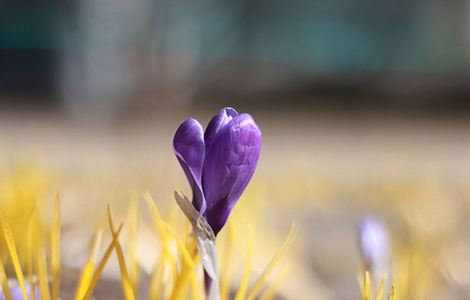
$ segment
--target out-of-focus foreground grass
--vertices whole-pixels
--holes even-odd
[[[254,243],[253,273],[259,273],[280,244],[292,222],[300,223],[300,233],[280,273],[280,293],[289,299],[359,299],[360,293],[356,225],[361,216],[375,216],[384,220],[389,227],[392,238],[393,271],[388,278],[397,283],[400,299],[461,299],[470,296],[470,244],[468,240],[470,192],[470,141],[467,136],[470,123],[436,118],[362,116],[289,114],[254,112],[254,116],[262,130],[264,140],[260,163],[252,182],[234,211],[235,217],[231,225],[237,246],[232,261],[235,285],[243,273],[248,227],[253,227]],[[42,115],[27,116],[7,115],[0,117],[0,202],[4,216],[15,215],[16,210],[28,211],[28,207],[19,207],[12,197],[12,178],[18,178],[16,190],[26,192],[20,197],[33,197],[43,204],[43,212],[47,217],[55,191],[60,191],[63,225],[63,263],[71,269],[81,267],[86,260],[88,240],[96,228],[106,223],[106,204],[110,204],[118,219],[125,220],[130,197],[134,193],[149,191],[163,211],[171,215],[174,189],[190,194],[183,174],[173,156],[171,143],[174,131],[180,121],[191,115],[205,120],[208,113],[188,113],[176,115],[163,114],[153,118],[126,121],[116,126],[98,126],[73,123],[56,116]],[[144,272],[149,272],[158,256],[158,242],[151,233],[151,219],[142,204],[142,223],[137,252]],[[118,264],[111,262],[106,269],[106,278],[117,278]],[[11,225],[22,229],[26,221],[15,217]],[[229,234],[225,228],[221,235]]]

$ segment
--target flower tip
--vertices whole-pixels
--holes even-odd
[[[228,106],[221,109],[220,110],[217,115],[224,115],[232,117],[236,117],[239,114],[235,108]]]
[[[369,269],[375,266],[383,264],[388,260],[390,248],[389,247],[389,238],[388,231],[385,224],[381,220],[370,217],[365,217],[360,222],[358,227],[359,241],[360,252],[365,266]]]
[[[242,113],[244,114],[240,114],[237,118],[239,121],[240,126],[243,127],[250,128],[255,132],[261,137],[261,131],[259,127],[251,115],[247,113]]]
[[[181,123],[177,129],[174,136],[174,143],[179,142],[182,138],[187,137],[191,137],[195,135],[197,136],[199,132],[202,133],[203,131],[202,127],[198,121],[192,118],[188,118],[188,119]]]

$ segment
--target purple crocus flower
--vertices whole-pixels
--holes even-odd
[[[375,266],[387,263],[390,256],[390,250],[388,233],[384,224],[380,220],[370,217],[364,217],[359,224],[359,243],[361,255],[364,263],[368,269],[372,268]]]
[[[255,170],[259,158],[261,147],[261,133],[256,123],[249,114],[239,114],[234,108],[224,108],[210,121],[205,131],[197,120],[191,118],[183,122],[176,131],[173,142],[175,154],[185,173],[193,192],[193,204],[200,214],[205,218],[216,235],[226,223],[233,208],[248,184]]]
[[[391,267],[391,259],[389,234],[386,225],[381,220],[371,217],[364,217],[361,221],[358,228],[359,240],[359,248],[364,268],[370,272],[376,284],[378,284],[384,274],[390,275]]]

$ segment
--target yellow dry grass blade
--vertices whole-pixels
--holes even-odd
[[[36,208],[34,208],[29,220],[28,225],[27,232],[26,255],[26,265],[28,276],[29,288],[30,286],[31,299],[34,300],[36,299],[36,291],[33,276],[34,263],[33,256],[34,241],[35,231],[36,226],[37,222],[37,212]]]
[[[157,263],[152,273],[150,287],[149,286],[148,300],[160,299],[159,295],[161,295],[161,279],[163,275],[166,262],[161,259],[158,264]]]
[[[8,283],[8,280],[3,263],[1,259],[0,260],[0,285],[2,288],[3,295],[4,295],[6,300],[12,300],[12,298],[10,290]]]
[[[191,274],[190,281],[191,279],[191,284],[193,299],[198,300],[202,300],[204,299],[204,295],[202,291],[200,290],[200,286],[196,277],[196,272],[195,268],[196,268],[200,261],[200,257],[198,253],[197,252],[197,244],[196,242],[193,238],[190,245],[190,252],[193,253],[194,268],[192,272],[189,274]]]
[[[280,281],[272,284],[267,290],[263,292],[259,298],[259,300],[271,300],[275,298],[281,284],[281,282]]]
[[[382,277],[379,289],[378,290],[376,296],[376,300],[384,300],[385,298],[385,286],[387,279],[387,274],[384,274]]]
[[[192,268],[196,266],[195,265],[192,258],[190,253],[186,247],[181,241],[179,238],[177,233],[171,228],[169,224],[163,222],[163,224],[168,233],[169,234],[170,234],[176,243],[177,246],[179,251],[181,252],[183,260],[187,264]]]
[[[364,274],[364,278],[362,294],[362,300],[370,300],[371,298],[371,287],[370,274],[367,270]]]
[[[94,291],[108,260],[111,255],[114,248],[115,248],[116,240],[118,237],[122,229],[123,225],[122,223],[117,230],[115,235],[114,235],[112,240],[108,246],[96,269],[88,287],[87,291],[82,299],[82,300],[86,300],[90,299]]]
[[[195,273],[196,266],[199,261],[199,254],[193,259],[191,256],[190,251],[194,252],[196,248],[196,244],[194,241],[191,246],[191,250],[188,250],[184,244],[180,240],[176,232],[167,224],[165,224],[168,232],[172,235],[176,242],[178,249],[182,254],[183,260],[183,265],[181,271],[176,279],[175,283],[170,299],[175,300],[182,298],[187,287],[189,281],[191,284],[193,296],[193,299],[199,300],[201,297],[197,284]]]
[[[388,299],[389,300],[397,300],[397,288],[395,284],[392,284],[390,292]]]
[[[48,280],[48,276],[45,247],[43,243],[42,236],[38,237],[37,256],[37,268],[39,285],[40,295],[41,300],[49,300],[51,299]]]
[[[10,227],[4,219],[3,215],[0,214],[0,223],[2,228],[3,236],[7,246],[11,261],[13,265],[17,279],[21,289],[22,294],[24,299],[29,299],[27,294],[22,268],[18,256],[12,231]]]
[[[274,299],[275,296],[278,291],[282,281],[280,278],[282,277],[278,277],[274,283],[273,283],[260,295],[259,300],[270,300]]]
[[[131,199],[128,217],[129,229],[129,241],[127,250],[127,254],[129,265],[129,276],[131,283],[134,288],[136,298],[138,298],[139,282],[139,266],[137,258],[137,243],[139,231],[139,212],[138,195],[133,193]]]
[[[230,279],[231,274],[232,250],[232,245],[234,237],[233,227],[232,226],[232,222],[227,223],[227,235],[224,241],[224,246],[221,257],[223,263],[219,263],[221,266],[221,292],[220,297],[221,295],[221,300],[228,300],[231,286],[231,277]]]
[[[123,292],[126,300],[135,300],[134,290],[131,282],[129,276],[126,265],[125,260],[124,254],[120,243],[116,234],[112,217],[110,207],[108,204],[108,219],[110,228],[113,238],[115,242],[115,248],[118,259],[119,266],[121,275],[121,279]]]
[[[284,269],[285,269],[285,264],[284,264],[274,280],[261,295],[260,294],[259,300],[270,300],[274,299],[276,295],[279,290],[279,288],[284,280],[287,273]]]
[[[55,201],[54,205],[52,226],[51,231],[51,263],[52,285],[52,300],[59,300],[60,296],[61,264],[60,255],[60,243],[61,227],[61,223],[60,206],[58,193],[55,197]]]
[[[161,255],[159,263],[154,271],[152,276],[149,297],[149,299],[156,299],[157,297],[161,297],[161,278],[164,272],[167,271],[167,267],[169,267],[169,276],[176,277],[176,259],[172,253],[172,247],[171,242],[170,235],[158,209],[153,199],[149,193],[145,193],[143,197],[150,211],[153,221],[154,221],[155,229],[161,241]],[[174,277],[172,283],[177,279]],[[172,288],[169,286],[165,286],[169,289]]]
[[[92,280],[94,271],[95,269],[95,264],[89,261],[87,261],[83,267],[81,271],[80,277],[76,290],[74,298],[76,300],[80,300],[84,299],[84,298]]]
[[[82,269],[75,293],[75,300],[81,300],[83,299],[92,280],[95,268],[95,264],[97,260],[102,241],[102,230],[98,230],[94,235],[91,243],[90,252],[89,256],[87,261]]]
[[[167,227],[164,222],[158,209],[152,197],[147,193],[144,194],[144,199],[146,203],[150,210],[151,215],[154,222],[155,228],[161,240],[163,248],[162,250],[168,251],[171,250],[169,233],[167,231]],[[174,257],[170,252],[161,254],[168,254],[173,261],[175,261]]]
[[[249,293],[246,299],[251,300],[255,299],[265,283],[269,275],[279,263],[280,261],[286,253],[293,243],[297,234],[298,230],[298,225],[294,223],[291,227],[289,233],[283,243],[269,263]]]
[[[252,265],[253,249],[253,235],[251,226],[249,226],[248,229],[247,251],[247,253],[245,267],[241,282],[239,288],[235,297],[235,300],[241,300],[245,299],[245,297],[249,284],[251,269]]]
[[[203,300],[206,298],[205,297],[200,288],[200,286],[196,277],[196,273],[194,269],[192,273],[191,271],[190,282],[191,280],[191,287],[193,298],[191,299],[199,300]],[[194,259],[194,260],[197,265],[200,261],[200,257],[198,254]]]
[[[175,281],[175,283],[170,299],[181,299],[181,297],[186,290],[189,281],[191,285],[192,299],[199,300],[203,299],[202,291],[200,289],[198,281],[196,277],[196,268],[200,261],[200,257],[197,251],[197,242],[189,235],[190,229],[184,232],[182,236],[189,240],[189,246],[187,247],[179,238],[179,236],[169,224],[165,223],[166,230],[172,237],[175,241],[182,258],[182,268]]]

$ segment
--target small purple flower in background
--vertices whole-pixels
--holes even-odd
[[[381,278],[384,274],[389,274],[390,271],[391,259],[389,235],[386,225],[380,220],[370,217],[363,218],[359,224],[358,232],[359,236],[359,248],[364,268],[369,271],[376,282],[379,282]]]
[[[10,291],[10,295],[12,300],[26,300],[23,296],[22,290],[17,282],[13,280],[9,280]],[[36,284],[34,289],[35,291],[35,298],[36,300],[40,300],[40,293],[39,288]],[[29,284],[28,283],[25,287],[28,298],[32,297],[31,289]],[[0,300],[6,300],[7,298],[3,292],[0,292]]]
[[[390,250],[388,233],[384,224],[379,220],[367,216],[366,218],[362,219],[359,225],[359,239],[361,256],[367,270],[369,270],[375,266],[381,264],[389,259],[390,255]]]
[[[261,148],[261,133],[255,122],[249,114],[239,114],[234,108],[223,108],[209,123],[205,132],[199,122],[193,119],[189,119],[183,122],[176,131],[173,142],[175,154],[183,169],[192,189],[193,195],[193,205],[208,223],[216,235],[226,223],[233,208],[248,184],[256,168]]]

